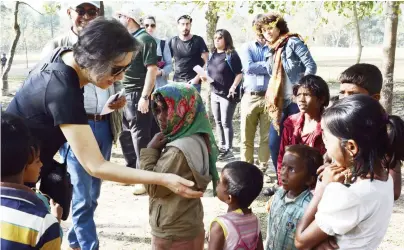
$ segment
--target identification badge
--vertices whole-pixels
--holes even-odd
[[[258,75],[257,78],[257,86],[264,86],[264,80],[265,80],[264,76],[260,75]]]

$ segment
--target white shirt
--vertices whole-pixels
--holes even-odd
[[[318,210],[315,217],[315,220],[320,229],[329,235],[336,237],[340,249],[370,250],[377,249],[383,238],[386,233],[389,224],[394,202],[393,181],[390,175],[386,182],[375,180],[359,180],[350,186],[349,188],[339,183],[331,183],[327,185],[322,198],[318,206]]]
[[[84,106],[87,114],[100,114],[103,108],[110,96],[109,90],[107,89],[102,89],[98,87],[91,83],[88,83],[88,84],[84,86]]]

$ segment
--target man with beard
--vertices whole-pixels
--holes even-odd
[[[99,244],[94,219],[94,212],[97,206],[97,199],[99,198],[101,186],[101,180],[88,174],[80,163],[67,143],[59,150],[63,159],[67,154],[67,165],[73,187],[72,212],[72,217],[73,225],[69,230],[67,236],[69,242],[69,246],[73,249],[97,249]],[[100,149],[103,156],[106,160],[110,160],[113,141],[116,142],[120,133],[122,126],[122,115],[119,110],[125,105],[126,101],[125,97],[121,97],[116,101],[110,104],[110,108],[116,111],[106,115],[100,115],[103,108],[109,97],[122,89],[122,85],[118,81],[107,89],[102,89],[91,83],[84,86],[84,106],[87,114],[88,122],[97,140]],[[89,2],[81,1],[73,4],[67,9],[67,13],[71,21],[72,25],[68,33],[60,36],[49,42],[43,49],[41,54],[42,58],[49,57],[57,47],[71,47],[78,41],[78,35],[87,24],[99,15],[99,2],[95,1]],[[32,187],[35,184],[27,184]]]
[[[181,15],[177,20],[178,25],[179,35],[172,38],[170,40],[168,43],[172,55],[174,59],[175,67],[175,72],[173,80],[176,82],[182,82],[186,83],[193,84],[200,93],[201,85],[201,81],[198,75],[193,69],[196,65],[200,65],[200,66],[205,68],[208,58],[208,49],[202,37],[196,35],[192,35],[190,32],[192,24],[192,18],[188,15]]]
[[[125,107],[123,117],[123,130],[120,136],[120,141],[124,157],[128,167],[139,168],[140,150],[147,147],[147,145],[151,140],[155,133],[159,132],[158,127],[151,111],[150,96],[154,88],[158,69],[157,64],[158,60],[157,51],[157,45],[153,37],[148,34],[145,29],[140,26],[142,22],[141,18],[143,14],[141,10],[134,8],[130,4],[123,7],[121,11],[117,12],[117,17],[120,21],[140,44],[140,52],[135,56],[122,81],[125,88],[128,105]],[[141,184],[135,185],[134,194],[138,195],[146,193],[145,187]]]

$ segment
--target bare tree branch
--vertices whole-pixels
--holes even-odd
[[[20,1],[20,4],[24,4],[28,6],[33,10],[35,11],[41,15],[43,15],[43,14],[34,8],[29,4],[25,2]]]

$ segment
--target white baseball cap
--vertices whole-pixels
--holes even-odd
[[[120,14],[133,19],[138,25],[141,25],[142,23],[142,18],[145,14],[143,11],[138,8],[136,8],[132,6],[123,6],[121,10],[115,13],[118,15]]]
[[[73,2],[72,2],[70,6],[73,7],[77,7],[83,4],[87,4],[92,5],[97,8],[100,8],[100,1],[75,1]]]

